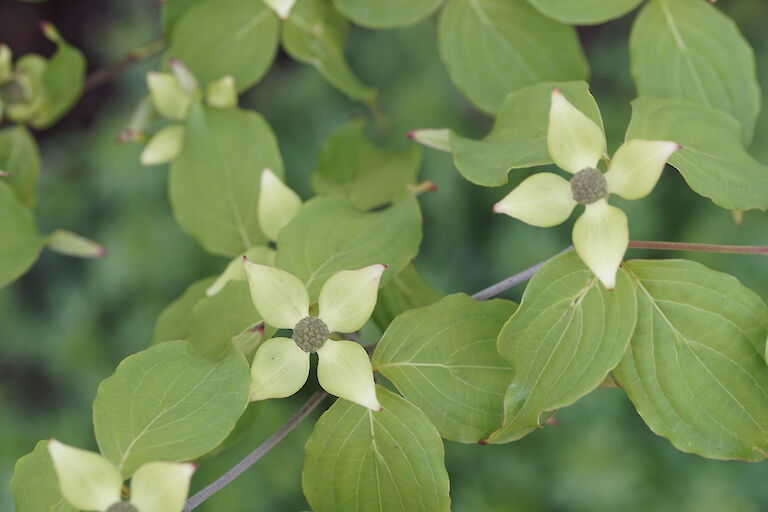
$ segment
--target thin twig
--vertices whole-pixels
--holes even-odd
[[[184,512],[189,512],[193,510],[248,469],[267,453],[283,439],[311,413],[328,395],[325,391],[317,391],[295,414],[272,435],[247,456],[218,479],[188,499],[185,505]]]
[[[113,80],[122,73],[138,62],[154,55],[161,51],[165,45],[164,39],[156,39],[127,53],[124,58],[111,66],[97,71],[88,76],[85,81],[83,88],[83,92],[89,92]]]
[[[718,253],[737,254],[768,254],[768,246],[743,246],[693,243],[663,242],[657,241],[631,241],[628,248],[639,249],[667,250]]]

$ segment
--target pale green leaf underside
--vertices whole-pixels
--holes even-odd
[[[342,270],[352,270],[375,264],[385,264],[389,266],[382,276],[382,285],[398,274],[416,256],[422,238],[421,213],[417,201],[412,197],[407,197],[383,210],[372,212],[362,212],[340,196],[315,198],[305,203],[291,222],[279,233],[276,266],[297,276],[306,284],[313,301],[317,299],[321,287],[330,276]]]
[[[370,28],[381,29],[400,27],[410,25],[422,20],[437,10],[444,0],[334,0],[334,4],[343,15],[356,24]]]
[[[768,167],[758,162],[747,153],[739,138],[739,125],[733,118],[722,112],[684,101],[647,98],[639,98],[632,103],[632,119],[627,132],[627,139],[637,138],[655,140],[671,140],[684,146],[670,158],[669,163],[679,170],[689,185],[696,193],[709,198],[717,205],[731,210],[768,209]]]
[[[0,131],[0,171],[8,172],[10,176],[0,178],[12,188],[20,201],[30,208],[34,207],[36,196],[35,190],[41,166],[38,148],[35,140],[26,128],[22,125]]]
[[[196,4],[185,10],[173,27],[167,56],[180,60],[189,68],[203,85],[227,76],[233,76],[238,91],[242,91],[252,86],[264,75],[271,65],[275,55],[279,39],[279,22],[275,13],[259,0],[217,0]]]
[[[564,23],[572,25],[592,25],[602,23],[623,16],[639,5],[644,0],[527,0],[537,9],[546,16]]]
[[[373,144],[364,132],[365,122],[361,120],[355,120],[342,125],[324,144],[321,150],[317,168],[311,177],[312,187],[318,195],[329,195],[340,194],[344,196],[359,208],[364,210],[383,205],[404,193],[408,184],[414,183],[421,164],[421,150],[414,145],[403,151],[392,151],[382,149]]]
[[[59,483],[47,447],[47,440],[38,442],[32,452],[22,457],[17,461],[12,479],[9,485],[15,507],[16,512],[78,512],[75,508],[70,506],[63,498],[59,489]]]
[[[630,48],[632,71],[640,96],[681,99],[726,112],[739,121],[742,127],[741,140],[747,144],[751,139],[760,107],[760,94],[753,51],[734,22],[709,3],[701,0],[651,0],[642,10],[631,33]]]
[[[505,398],[505,412],[504,425],[490,436],[489,441],[497,443],[517,440],[539,427],[542,414],[570,405],[599,386],[608,374],[619,362],[625,352],[636,323],[636,302],[633,283],[624,270],[619,270],[616,289],[608,292],[583,264],[575,253],[571,251],[553,259],[538,271],[526,289],[520,307],[504,327],[498,337],[498,351],[516,371]]]
[[[201,300],[206,297],[206,290],[217,278],[213,276],[196,281],[192,284],[178,297],[166,306],[160,314],[155,324],[153,339],[153,343],[172,340],[188,340],[194,318],[194,307]]]
[[[760,298],[732,276],[711,270],[697,263],[681,260],[645,261],[638,260],[625,263],[625,269],[637,280],[638,324],[625,357],[613,374],[624,389],[645,421],[654,432],[668,439],[680,450],[715,459],[763,460],[768,455],[768,370],[764,358],[765,341],[768,334],[768,309]]]
[[[282,44],[288,54],[297,61],[311,65],[316,68],[329,83],[351,98],[357,100],[370,102],[374,99],[376,90],[362,83],[351,70],[344,55],[344,46],[350,29],[349,24],[339,13],[329,0],[299,0],[291,11],[289,18],[283,25]]]
[[[375,310],[372,317],[381,329],[385,330],[397,315],[412,309],[428,306],[441,298],[443,294],[431,286],[421,275],[415,265],[411,263],[380,290]]]
[[[153,461],[181,461],[192,460],[215,448],[231,431],[247,406],[250,378],[248,364],[241,352],[232,349],[224,359],[216,361],[207,359],[197,354],[189,343],[170,340],[122,360],[115,373],[100,384],[93,406],[94,427],[97,441],[103,455],[116,464],[127,478],[142,464]]]
[[[545,17],[524,0],[450,0],[442,12],[439,20],[438,33],[441,55],[448,68],[452,80],[478,108],[490,113],[497,112],[508,93],[540,82],[578,80],[587,79],[588,67],[576,33],[572,28]]]
[[[377,386],[377,394],[383,410],[377,413],[340,398],[318,421],[306,445],[302,482],[305,495],[314,512],[408,512],[417,511],[446,512],[450,510],[449,481],[444,464],[444,447],[438,433],[423,413],[412,404],[382,387]]]
[[[183,229],[200,242],[207,251],[226,256],[234,256],[267,241],[259,228],[257,203],[259,195],[261,172],[268,167],[279,176],[283,176],[283,164],[275,136],[266,121],[257,113],[245,110],[205,108],[195,104],[190,111],[182,150],[172,165],[169,180],[169,192],[174,215]]]
[[[35,262],[44,243],[44,239],[38,232],[32,213],[18,200],[10,186],[0,181],[0,287],[4,286],[22,275]]]
[[[460,173],[468,180],[481,186],[500,186],[506,184],[509,171],[513,169],[525,168],[552,163],[547,147],[546,137],[548,128],[552,88],[557,87],[566,98],[592,120],[602,127],[600,111],[585,82],[568,82],[566,83],[544,83],[529,87],[508,95],[499,111],[492,131],[483,139],[479,141],[468,139],[452,134],[451,143],[455,164]]]
[[[499,355],[496,349],[496,337],[517,306],[513,302],[501,300],[481,302],[462,294],[448,296],[430,306],[406,312],[397,317],[380,340],[373,358],[373,367],[394,383],[401,393],[424,412],[443,437],[457,442],[474,443],[481,441],[502,424],[503,416],[504,394],[512,378],[512,369]]]

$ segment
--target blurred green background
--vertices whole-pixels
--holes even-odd
[[[8,482],[16,459],[31,450],[38,439],[54,437],[71,444],[94,448],[90,406],[100,380],[108,376],[122,358],[148,346],[157,314],[192,281],[221,271],[226,261],[206,254],[175,225],[166,197],[166,167],[142,168],[137,161],[141,147],[114,143],[135,104],[145,94],[144,73],[159,63],[157,59],[139,64],[110,84],[86,95],[76,109],[52,129],[38,134],[44,162],[37,219],[41,229],[67,228],[102,242],[111,253],[105,261],[84,261],[46,253],[25,277],[0,292],[0,480]],[[681,453],[648,430],[621,391],[601,389],[557,415],[562,425],[547,428],[506,446],[469,446],[445,443],[455,511],[768,511],[768,464],[711,461]],[[417,262],[433,285],[446,292],[475,291],[554,254],[569,243],[571,224],[544,231],[491,213],[491,205],[531,171],[513,173],[509,187],[483,190],[460,179],[447,154],[426,150],[422,178],[436,181],[440,191],[424,195],[425,237]],[[464,135],[483,136],[492,120],[473,109],[453,86],[437,55],[435,17],[409,29],[378,32],[355,28],[348,44],[348,57],[363,80],[380,88],[382,106],[392,125],[385,137],[370,130],[380,143],[398,148],[410,144],[404,133],[413,128],[450,127]],[[155,0],[55,0],[39,4],[0,0],[0,39],[10,44],[15,54],[53,51],[36,28],[39,20],[53,21],[68,39],[85,51],[92,72],[118,60],[129,50],[159,36],[159,3]],[[242,98],[242,106],[262,112],[276,132],[287,167],[287,181],[306,198],[311,194],[308,183],[322,141],[345,120],[369,113],[328,86],[315,70],[280,55],[266,78]],[[669,169],[649,199],[621,204],[629,215],[633,239],[768,245],[765,214],[750,211],[739,228],[728,213],[692,193],[677,173]],[[308,421],[252,469],[198,510],[207,511],[296,511],[308,509],[300,490],[302,450],[312,424]],[[592,67],[592,89],[602,109],[612,150],[619,144],[630,115],[629,102],[635,94],[629,71],[627,41],[634,13],[608,24],[579,31]],[[266,437],[294,411],[312,389],[294,398],[267,404],[254,427],[234,445],[216,457],[204,460],[193,482],[194,491],[212,480]],[[716,4],[734,18],[755,49],[762,83],[768,85],[768,3],[754,0]],[[688,257],[734,275],[768,299],[768,276],[765,257],[631,252],[630,257]],[[768,163],[768,114],[763,113],[752,150],[759,159]],[[13,510],[6,484],[0,490],[0,510]],[[519,300],[520,288],[508,295]]]

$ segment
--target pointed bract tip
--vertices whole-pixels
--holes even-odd
[[[0,170],[0,177],[8,177],[12,174],[6,171]]]
[[[489,444],[487,439],[482,439],[484,440],[480,440],[477,444],[483,446],[485,446]]]
[[[415,140],[417,130],[409,130],[406,135],[408,139]]]
[[[45,34],[49,30],[51,29],[52,25],[50,22],[46,21],[43,21],[39,22],[39,27],[41,31]]]
[[[178,66],[180,63],[181,62],[177,59],[173,57],[172,57],[168,59],[168,62],[169,66],[173,67],[174,66]]]
[[[683,150],[684,148],[684,146],[678,143],[677,146],[676,150],[679,151],[679,150]]]
[[[383,263],[379,265],[383,266],[384,271],[385,270],[389,268],[389,265]]]
[[[99,259],[103,259],[107,257],[108,255],[108,250],[102,246],[101,245],[99,249],[97,252],[94,257]]]
[[[243,262],[246,263],[252,263],[249,259],[247,255],[245,253],[243,256]]]
[[[502,213],[501,210],[500,203],[497,203],[493,205],[492,209],[493,213]]]
[[[425,187],[427,191],[431,191],[432,192],[437,191],[439,187],[438,186],[434,181],[430,180],[429,180],[425,182]]]
[[[561,94],[559,88],[555,87],[552,90],[552,95],[559,95]]]

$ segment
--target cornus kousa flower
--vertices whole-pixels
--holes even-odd
[[[310,300],[308,291],[300,279],[280,269],[251,262],[246,258],[244,264],[254,305],[266,324],[281,329],[293,329],[292,339],[279,337],[267,340],[258,349],[252,362],[250,397],[251,401],[287,397],[298,391],[308,379],[311,353],[317,353],[319,360],[317,369],[320,385],[329,393],[376,411],[382,409],[376,397],[372,368],[367,352],[361,345],[351,341],[330,339],[331,332],[351,333],[360,329],[370,317],[375,306],[380,279],[386,266],[382,264],[336,273],[327,280],[320,291],[317,316],[310,315]]]
[[[99,454],[69,446],[51,439],[48,443],[48,449],[57,475],[62,496],[72,506],[81,511],[115,512],[182,512],[189,489],[189,483],[196,466],[190,463],[154,462],[146,464],[138,468],[131,478],[130,500],[122,500],[123,477],[117,467]]]
[[[539,173],[528,178],[494,206],[494,210],[538,227],[552,227],[565,222],[578,204],[586,208],[573,227],[573,244],[579,256],[607,289],[615,288],[616,274],[629,244],[629,234],[627,218],[623,211],[607,203],[608,196],[615,193],[626,199],[639,199],[649,194],[657,182],[669,157],[681,147],[676,142],[633,139],[625,142],[616,152],[604,174],[596,167],[606,152],[606,140],[601,128],[569,102],[558,90],[552,92],[547,141],[550,156],[557,166],[573,175],[569,181],[554,173]]]

